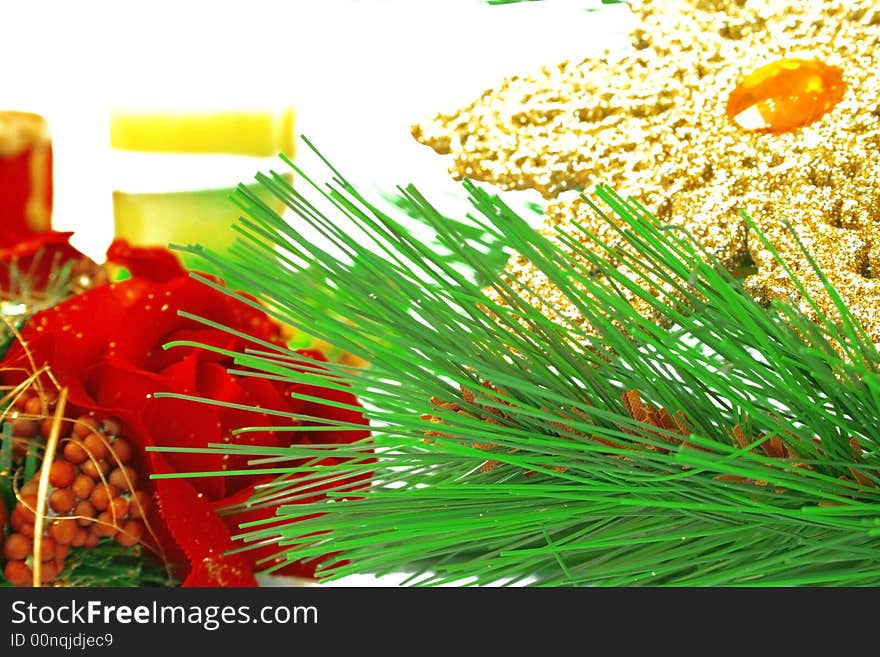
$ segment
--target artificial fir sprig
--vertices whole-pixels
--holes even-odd
[[[230,288],[244,289],[278,318],[369,361],[366,373],[337,363],[302,371],[307,359],[273,348],[236,355],[237,362],[252,374],[349,389],[366,402],[376,435],[353,445],[297,445],[286,448],[216,445],[211,451],[251,456],[254,468],[273,467],[277,481],[258,490],[243,506],[278,505],[277,518],[243,525],[241,538],[255,543],[276,542],[289,559],[340,553],[319,572],[329,579],[355,573],[414,572],[411,583],[507,583],[633,585],[866,585],[880,582],[876,552],[880,498],[876,432],[880,422],[880,356],[843,306],[838,321],[811,322],[797,308],[781,304],[763,308],[685,232],[657,224],[645,209],[601,186],[594,192],[594,208],[618,229],[619,245],[593,240],[590,249],[561,232],[556,243],[540,235],[499,199],[466,181],[476,214],[468,219],[536,264],[587,322],[543,315],[532,303],[542,292],[487,263],[454,222],[447,221],[411,186],[403,192],[422,217],[475,275],[464,274],[358,193],[335,169],[333,183],[323,187],[294,166],[309,193],[293,189],[279,173],[257,179],[332,246],[332,250],[311,242],[243,187],[235,197],[245,214],[236,228],[241,236],[227,256],[188,246],[222,272]],[[316,490],[337,484],[328,501],[308,502]],[[634,310],[626,296],[640,296],[652,318]],[[372,473],[374,485],[352,484],[352,474]]]

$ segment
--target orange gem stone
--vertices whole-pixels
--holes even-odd
[[[751,73],[731,92],[727,105],[727,115],[735,124],[748,131],[778,134],[794,130],[809,124],[823,116],[839,102],[846,89],[841,69],[827,65],[817,60],[787,58],[781,59],[761,67]]]

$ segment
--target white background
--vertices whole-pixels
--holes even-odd
[[[632,21],[625,5],[601,6],[599,0],[548,0],[493,7],[479,0],[311,0],[220,2],[155,1],[151,2],[34,2],[0,0],[0,109],[33,110],[49,118],[55,152],[55,228],[75,231],[74,244],[99,261],[112,237],[111,189],[118,185],[145,184],[163,172],[111,159],[108,126],[110,108],[209,109],[295,107],[297,134],[306,134],[350,180],[391,191],[396,184],[416,183],[425,194],[457,194],[459,188],[446,174],[448,162],[411,138],[410,125],[439,111],[450,111],[469,102],[506,75],[529,73],[546,64],[597,55],[604,47],[620,47]],[[346,579],[345,584],[395,584],[399,577]],[[249,180],[257,170],[241,171],[237,183]],[[305,159],[300,145],[297,160]]]
[[[55,228],[76,231],[74,243],[99,261],[112,236],[112,188],[167,186],[167,180],[150,183],[155,176],[190,176],[177,167],[134,164],[109,157],[109,108],[238,108],[295,107],[297,134],[305,134],[350,178],[389,189],[414,181],[427,194],[432,186],[457,191],[446,176],[447,162],[412,139],[409,126],[439,111],[450,111],[472,100],[506,75],[526,73],[565,59],[579,60],[622,42],[630,17],[625,5],[602,6],[598,0],[547,0],[492,7],[481,0],[307,0],[269,1],[39,2],[0,0],[0,108],[37,111],[49,117],[55,151]],[[247,182],[264,163],[235,170],[233,182]]]

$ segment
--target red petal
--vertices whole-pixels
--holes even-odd
[[[148,248],[132,246],[127,241],[116,238],[107,250],[107,257],[108,261],[125,266],[134,277],[141,277],[158,282],[164,282],[180,276],[186,276],[186,271],[172,252],[165,248],[153,247]]]
[[[274,543],[252,548],[240,553],[247,561],[254,572],[259,572],[286,559],[283,546]],[[276,515],[277,506],[270,506],[223,517],[232,534],[238,534],[248,530],[239,528],[242,524],[271,518]],[[274,571],[273,574],[310,578],[314,578],[316,568],[324,561],[332,557],[335,553],[303,561],[295,561]],[[254,486],[250,486],[235,495],[214,504],[218,509],[247,501],[254,492]],[[254,529],[264,529],[284,525],[306,519],[316,517],[317,513],[293,519],[285,519],[260,525]],[[319,493],[313,497],[301,500],[302,503],[319,501],[324,495]],[[271,477],[265,477],[263,481],[270,481]]]
[[[217,516],[212,505],[186,481],[179,479],[156,479],[157,498],[161,512],[170,533],[189,559],[192,568],[182,586],[196,587],[219,586],[256,586],[256,581],[246,559],[242,555],[225,553],[235,547],[228,528]],[[154,459],[154,472],[165,472],[161,459]]]
[[[55,373],[68,384],[71,379],[80,379],[83,371],[110,351],[115,351],[116,342],[135,332],[131,326],[125,324],[126,311],[130,305],[140,303],[144,292],[141,286],[134,284],[121,289],[118,285],[102,286],[71,298],[53,307],[35,314],[28,322],[22,331],[22,337],[38,368],[49,363]],[[17,342],[10,346],[4,361],[9,364],[15,363],[27,367],[29,362],[21,343]]]
[[[183,392],[174,388],[169,379],[134,368],[123,361],[103,361],[89,370],[88,384],[96,404],[101,408],[123,419],[133,413],[143,425],[145,434],[153,445],[172,447],[206,447],[209,442],[221,442],[219,414],[215,406],[171,398],[155,398],[155,392]],[[223,469],[223,458],[217,453],[165,453],[164,458],[177,472],[215,472]],[[225,482],[223,477],[202,477],[193,479],[193,485],[200,491],[213,498],[222,497],[225,493]]]
[[[194,326],[192,321],[179,318],[178,321],[182,328],[172,330],[161,337],[161,345],[167,345],[173,342],[184,341],[198,343],[228,351],[239,351],[244,349],[246,345],[241,339],[227,332],[204,326]],[[144,365],[152,370],[160,370],[172,363],[178,361],[186,355],[194,352],[198,354],[198,359],[202,361],[230,361],[229,356],[218,352],[186,345],[177,345],[154,351],[152,358]]]
[[[273,408],[277,410],[285,410],[283,400],[277,395],[261,399],[252,397],[240,384],[244,379],[230,375],[225,368],[215,363],[203,363],[199,368],[199,396],[219,401],[251,407]],[[282,417],[234,408],[218,407],[221,424],[221,432],[224,438],[238,445],[258,445],[276,447],[279,443],[278,433],[271,431],[250,431],[233,436],[233,430],[249,427],[270,426],[280,426],[289,422]],[[226,483],[228,493],[232,493],[255,482],[259,475],[251,476],[237,475],[228,479]],[[242,470],[255,468],[249,463],[253,456],[228,456],[225,460],[225,468],[229,470]]]
[[[315,417],[325,418],[329,421],[325,423],[314,421],[308,422],[309,426],[324,426],[335,423],[358,424],[365,426],[363,430],[343,429],[315,432],[309,432],[303,437],[314,443],[350,443],[367,437],[371,434],[366,427],[368,422],[362,411],[358,411],[319,403],[312,401],[306,401],[303,410],[303,414]],[[300,394],[317,397],[331,401],[361,408],[360,402],[350,392],[310,385],[298,385],[293,387],[291,391]]]

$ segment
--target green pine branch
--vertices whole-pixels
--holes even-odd
[[[595,211],[616,227],[624,249],[593,238],[590,249],[561,229],[556,243],[538,234],[501,200],[469,182],[463,184],[475,210],[467,221],[535,262],[588,324],[540,313],[529,300],[543,294],[499,269],[467,240],[460,223],[446,220],[412,185],[403,191],[409,203],[473,275],[461,271],[362,195],[331,167],[332,181],[325,186],[291,164],[300,182],[295,190],[278,173],[257,176],[262,185],[333,246],[333,254],[314,244],[242,186],[234,198],[245,214],[236,227],[239,237],[227,256],[195,246],[184,248],[222,271],[230,287],[244,290],[272,315],[371,362],[364,372],[340,365],[302,371],[303,358],[270,346],[234,356],[243,373],[350,389],[365,402],[375,436],[354,445],[308,444],[279,449],[217,444],[210,451],[250,455],[252,471],[272,472],[276,481],[256,492],[247,505],[276,507],[280,527],[262,521],[241,526],[243,542],[275,542],[290,560],[340,553],[318,572],[329,579],[356,573],[413,572],[412,584],[524,582],[541,585],[877,585],[880,568],[876,555],[880,498],[877,448],[880,404],[877,351],[841,303],[841,322],[811,322],[796,308],[784,304],[762,307],[744,292],[739,281],[678,227],[659,226],[639,203],[600,186],[591,198]],[[638,313],[624,298],[638,294],[654,318]],[[370,472],[374,482],[367,491],[351,477]],[[309,501],[317,490],[328,490],[329,501]],[[279,414],[279,425],[305,419]],[[634,413],[634,400],[654,415]]]

